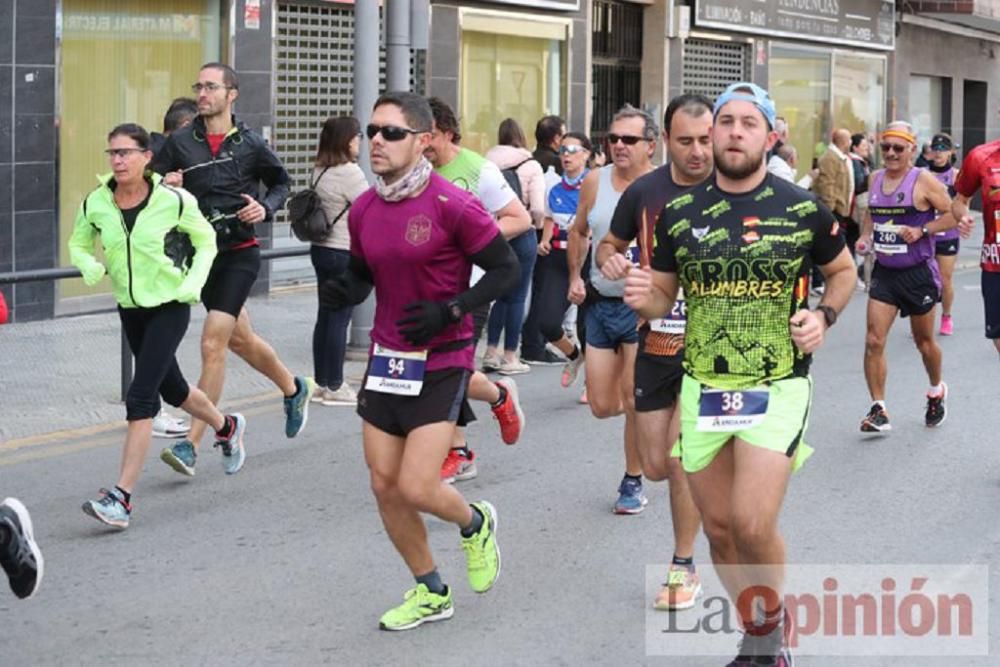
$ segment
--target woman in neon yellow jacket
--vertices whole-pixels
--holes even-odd
[[[100,499],[84,502],[83,511],[106,524],[120,528],[128,527],[132,506],[132,496],[152,438],[152,420],[160,408],[160,398],[213,426],[223,453],[223,466],[228,474],[238,471],[245,457],[243,442],[245,419],[240,414],[222,415],[200,389],[187,383],[174,356],[190,321],[190,304],[197,302],[216,253],[216,233],[200,213],[196,200],[186,191],[164,185],[159,176],[146,170],[152,157],[149,134],[141,126],[123,123],[110,132],[106,151],[112,170],[82,202],[69,243],[71,262],[80,270],[87,285],[95,285],[106,273],[110,278],[122,326],[135,359],[135,373],[126,398],[127,431],[118,481],[112,489],[102,489]],[[94,254],[98,239],[103,250],[103,264]]]

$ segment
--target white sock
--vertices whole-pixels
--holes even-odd
[[[878,400],[874,401],[874,404],[879,405],[884,411],[886,408],[886,404],[884,400]]]
[[[942,382],[935,386],[930,387],[928,392],[928,396],[936,397],[942,395],[944,391],[944,383]]]

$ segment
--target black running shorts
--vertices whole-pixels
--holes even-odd
[[[935,256],[953,256],[958,254],[960,246],[960,241],[958,237],[953,239],[939,240],[935,241]]]
[[[932,310],[941,297],[940,285],[937,277],[927,262],[903,269],[893,269],[882,266],[876,262],[872,274],[869,298],[898,307],[901,317],[924,315]]]
[[[650,412],[670,408],[676,404],[684,374],[683,367],[683,354],[668,356],[660,356],[641,353],[636,356],[634,389],[635,407],[637,412]]]
[[[208,311],[221,311],[237,317],[248,298],[261,266],[260,247],[254,246],[246,248],[219,253],[213,263],[201,295],[204,306]]]
[[[405,396],[366,390],[363,385],[367,383],[368,369],[358,398],[357,413],[364,421],[393,436],[405,437],[413,430],[419,427],[440,422],[457,422],[461,413],[471,372],[462,368],[450,368],[426,372],[421,393],[416,396]]]
[[[981,283],[985,320],[985,337],[991,339],[1000,339],[1000,273],[981,271]]]

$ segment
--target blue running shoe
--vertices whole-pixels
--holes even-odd
[[[636,480],[625,476],[619,487],[619,496],[614,507],[614,513],[619,514],[637,514],[642,512],[648,501],[643,492],[641,480]]]
[[[195,475],[195,466],[197,454],[192,443],[188,440],[179,440],[171,446],[163,449],[160,456],[161,460],[172,468],[177,472],[190,477]]]
[[[84,513],[106,524],[118,528],[123,529],[128,528],[132,506],[125,501],[124,497],[117,488],[108,489],[100,488],[101,498],[85,502],[82,507]]]
[[[315,390],[315,382],[310,378],[296,375],[295,380],[297,391],[295,395],[284,399],[284,409],[286,417],[286,437],[294,438],[304,429],[308,419],[308,410],[310,399]]]
[[[222,465],[225,473],[230,475],[235,474],[243,467],[246,457],[243,439],[246,426],[246,421],[244,416],[238,413],[226,416],[235,420],[235,428],[228,438],[217,440],[212,446],[222,448]]]

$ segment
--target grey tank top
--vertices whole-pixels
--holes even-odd
[[[596,247],[609,231],[614,212],[622,193],[615,190],[612,183],[612,171],[615,165],[608,165],[601,168],[599,172],[599,183],[594,205],[588,214],[588,221],[592,234],[592,246]],[[590,280],[600,294],[607,297],[622,297],[624,293],[624,280],[612,281],[605,278],[601,273],[595,261],[591,262]]]

